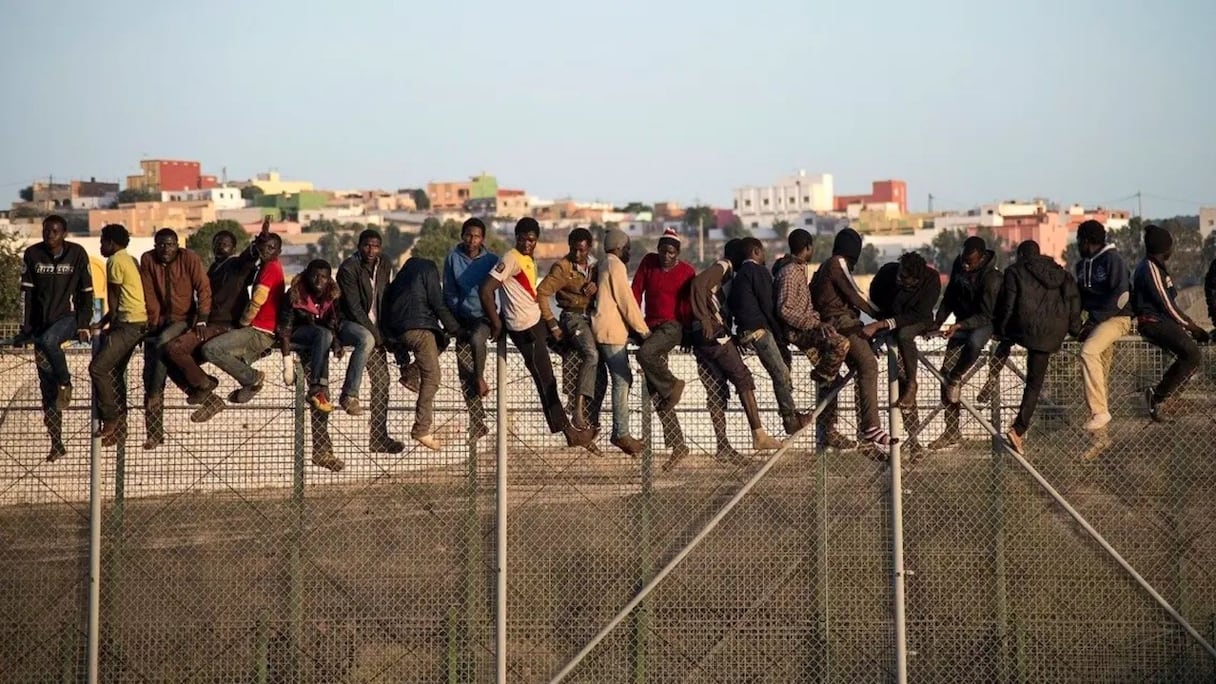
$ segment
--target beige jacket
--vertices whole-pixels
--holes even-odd
[[[633,295],[626,267],[616,255],[609,253],[599,267],[595,308],[592,317],[592,328],[597,343],[613,345],[625,345],[631,330],[640,334],[644,337],[651,334],[639,306]]]

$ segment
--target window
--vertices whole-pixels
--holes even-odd
[[[752,222],[751,227],[751,228],[755,229],[759,227],[759,226],[758,222]]]
[[[765,198],[763,201],[763,205],[766,206],[767,206],[770,204],[769,199]]]
[[[803,202],[806,203],[810,204],[810,197],[808,194],[807,196],[803,196]]]
[[[809,217],[804,219],[804,225],[810,226],[814,224],[814,219]]]
[[[752,202],[749,198],[748,200],[745,200],[745,205],[746,207],[750,207],[752,206]]]
[[[735,201],[734,199],[733,207],[734,209],[738,209],[739,207],[739,203],[737,199]]]

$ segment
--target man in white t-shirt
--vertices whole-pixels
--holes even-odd
[[[490,322],[490,339],[501,339],[505,320],[506,331],[522,355],[526,366],[535,382],[549,429],[552,433],[563,432],[569,446],[586,446],[591,444],[594,435],[591,430],[578,430],[572,426],[562,404],[547,347],[548,329],[541,319],[541,311],[536,299],[537,269],[532,256],[540,235],[540,226],[534,218],[527,217],[520,220],[515,227],[515,248],[507,252],[482,283],[479,293],[483,309]],[[495,305],[495,292],[502,290],[502,317]]]

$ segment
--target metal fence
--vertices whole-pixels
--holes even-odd
[[[68,350],[78,397],[63,418],[67,456],[50,464],[32,352],[6,349],[0,356],[0,674],[4,681],[84,681],[89,668],[90,551],[98,551],[98,664],[100,681],[419,682],[548,682],[559,673],[579,682],[845,682],[897,680],[906,666],[909,681],[1213,681],[1216,659],[1136,581],[1030,473],[1032,467],[1209,643],[1216,638],[1216,409],[1216,364],[1212,347],[1176,404],[1177,422],[1150,424],[1136,390],[1155,381],[1171,359],[1136,338],[1119,343],[1111,385],[1112,423],[1093,450],[1072,346],[1054,358],[1023,463],[992,438],[980,419],[1003,431],[1020,401],[1022,359],[1016,354],[1000,377],[995,405],[975,406],[975,391],[989,369],[985,358],[964,391],[964,447],[905,459],[896,470],[853,451],[818,450],[810,427],[777,452],[750,454],[750,435],[734,397],[727,410],[730,438],[747,463],[720,462],[695,361],[677,351],[671,367],[689,386],[676,412],[692,455],[665,471],[669,447],[635,370],[632,432],[653,447],[632,459],[608,444],[611,399],[605,401],[597,456],[548,433],[530,377],[517,354],[503,352],[496,390],[486,398],[491,435],[468,445],[469,418],[450,352],[442,356],[443,384],[436,401],[440,453],[409,441],[414,394],[392,382],[388,432],[408,445],[399,455],[369,450],[369,417],[334,412],[324,421],[305,406],[302,384],[282,386],[274,359],[262,360],[268,385],[251,404],[230,407],[209,423],[193,425],[185,398],[170,385],[165,397],[166,444],[144,452],[139,352],[131,362],[128,434],[116,447],[100,448],[96,480],[91,479],[88,349]],[[926,343],[916,438],[924,445],[942,430],[938,391],[930,373],[943,351]],[[768,431],[782,434],[769,378],[754,356],[748,356]],[[347,467],[335,473],[310,464],[316,439],[325,432]],[[808,410],[816,403],[806,358],[794,357],[795,403]],[[839,394],[841,431],[856,432],[852,383]],[[95,482],[100,495],[100,542],[90,543],[90,491]],[[880,398],[887,403],[890,363],[880,358]],[[345,361],[333,362],[330,383],[340,385]]]

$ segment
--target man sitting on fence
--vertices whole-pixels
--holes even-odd
[[[1106,244],[1106,230],[1099,221],[1089,220],[1082,223],[1077,229],[1077,247],[1082,258],[1076,267],[1076,278],[1085,319],[1080,338],[1082,342],[1079,355],[1086,402],[1090,412],[1090,418],[1083,427],[1090,431],[1102,430],[1110,421],[1107,380],[1117,341],[1131,332],[1130,293],[1130,274],[1127,266],[1115,246]]]
[[[548,329],[542,321],[536,298],[537,275],[533,255],[540,232],[539,224],[530,216],[517,222],[515,229],[515,245],[492,270],[481,286],[480,295],[483,310],[489,319],[491,338],[498,340],[502,334],[504,323],[508,334],[521,353],[526,366],[534,381],[550,433],[563,433],[569,446],[591,446],[594,435],[590,429],[581,430],[571,424],[564,408],[553,373],[547,345]],[[495,303],[495,293],[501,288],[503,292],[503,317],[499,316]]]
[[[786,434],[793,435],[809,422],[809,415],[797,412],[793,392],[790,368],[780,348],[787,343],[776,334],[781,328],[776,309],[773,276],[766,267],[763,245],[757,238],[749,237],[738,242],[736,260],[738,271],[733,280],[728,300],[728,305],[737,328],[740,344],[753,348],[771,378],[779,412]],[[709,268],[714,271],[721,262]],[[731,277],[729,271],[722,278]]]
[[[890,262],[881,267],[870,284],[870,298],[878,310],[878,320],[863,327],[863,336],[869,338],[888,330],[898,350],[899,364],[899,394],[898,405],[906,419],[909,434],[915,435],[919,430],[919,421],[917,401],[917,378],[918,358],[917,337],[934,328],[934,310],[941,291],[940,277],[937,271],[929,266],[921,255],[915,252],[909,252],[902,255],[897,262]],[[905,454],[912,457],[924,449],[914,436],[906,442]]]
[[[24,251],[20,284],[24,294],[22,322],[19,339],[33,343],[45,424],[52,444],[46,460],[53,462],[67,453],[62,440],[62,413],[69,407],[72,391],[71,376],[63,348],[74,337],[83,342],[89,340],[93,293],[88,255],[80,244],[65,241],[67,223],[61,216],[52,215],[44,219],[42,225],[42,241],[31,246]]]
[[[1206,306],[1210,321],[1214,326],[1211,335],[1216,337],[1216,259],[1213,259],[1207,271],[1204,282],[1204,289]]]
[[[925,333],[947,339],[946,355],[941,371],[946,380],[942,388],[942,401],[944,405],[945,430],[929,447],[932,451],[961,447],[960,414],[959,405],[963,380],[993,336],[993,315],[1003,283],[1003,276],[995,265],[995,252],[988,249],[984,240],[976,235],[964,240],[962,253],[954,262],[941,305],[936,314],[933,331]],[[956,322],[943,329],[945,322],[952,313]]]
[[[717,444],[715,457],[722,461],[742,465],[747,462],[731,445],[727,436],[725,410],[729,395],[729,383],[734,385],[739,396],[751,431],[753,449],[758,451],[781,448],[781,444],[766,432],[762,424],[756,399],[753,377],[730,334],[730,324],[723,312],[720,300],[721,285],[731,277],[734,267],[730,259],[725,256],[693,278],[690,288],[690,296],[693,319],[692,326],[693,348],[698,367],[699,377],[706,390],[707,405]],[[663,468],[668,470],[674,463],[670,461]]]
[[[390,285],[385,295],[384,328],[387,334],[398,341],[413,357],[419,376],[419,386],[415,409],[415,418],[411,433],[412,438],[420,444],[436,452],[442,449],[442,444],[434,433],[433,404],[440,385],[441,375],[439,356],[447,347],[450,341],[449,335],[459,335],[461,326],[445,304],[438,269],[431,260],[421,257],[411,257]]]
[[[106,265],[108,302],[107,314],[95,325],[101,332],[99,348],[89,367],[95,394],[100,425],[97,434],[104,446],[110,446],[125,438],[127,399],[126,371],[128,363],[137,345],[144,339],[148,320],[139,266],[135,260],[126,250],[129,243],[129,234],[122,225],[110,224],[102,228],[100,238],[100,251],[107,259]]]
[[[637,358],[645,379],[648,395],[655,407],[663,430],[665,443],[671,450],[670,461],[674,463],[683,459],[688,453],[682,429],[674,410],[683,393],[685,382],[674,375],[669,367],[669,353],[684,341],[691,318],[689,286],[696,273],[692,265],[679,259],[681,245],[678,233],[669,227],[658,241],[657,251],[644,256],[631,284],[635,299],[643,308],[646,322],[652,332],[638,349]]]
[[[1025,385],[1017,417],[1005,436],[1015,453],[1024,454],[1024,440],[1035,411],[1047,372],[1051,355],[1059,351],[1067,334],[1079,335],[1081,331],[1080,298],[1074,278],[1050,257],[1041,255],[1038,242],[1025,240],[1017,249],[1018,261],[1006,271],[1000,308],[996,313],[996,327],[1001,330],[1005,340],[1019,345],[1027,349],[1027,368]]]
[[[598,431],[600,410],[606,384],[606,373],[599,361],[596,341],[591,326],[589,307],[597,290],[595,261],[590,255],[593,240],[590,231],[584,228],[575,228],[568,237],[569,253],[553,264],[548,275],[541,281],[537,289],[537,302],[550,336],[560,344],[563,367],[563,389],[569,393],[571,422],[579,429],[594,428]],[[550,299],[555,297],[561,310],[560,322],[554,315]]]
[[[631,337],[643,342],[651,333],[630,288],[626,266],[630,259],[630,240],[626,233],[616,228],[608,230],[604,238],[605,258],[599,271],[594,310],[592,317],[592,328],[598,347],[598,352],[611,377],[613,411],[612,444],[631,456],[641,454],[644,444],[630,435],[629,420],[629,395],[632,378],[627,343]]]
[[[466,406],[470,413],[469,435],[474,442],[487,434],[483,397],[489,393],[490,389],[484,378],[487,353],[487,341],[490,333],[489,320],[482,307],[480,296],[480,287],[499,260],[498,256],[484,248],[485,226],[481,219],[471,218],[464,222],[461,231],[461,240],[445,258],[443,275],[445,303],[458,320],[462,333],[456,340],[457,369]]]
[[[1144,242],[1147,256],[1137,267],[1133,276],[1132,297],[1139,332],[1149,342],[1175,355],[1175,359],[1155,388],[1145,389],[1145,397],[1151,419],[1157,422],[1172,422],[1163,403],[1175,394],[1197,369],[1201,358],[1197,343],[1206,343],[1209,339],[1208,333],[1192,321],[1176,304],[1177,291],[1165,266],[1173,251],[1173,240],[1169,231],[1155,225],[1149,225],[1144,230]]]

